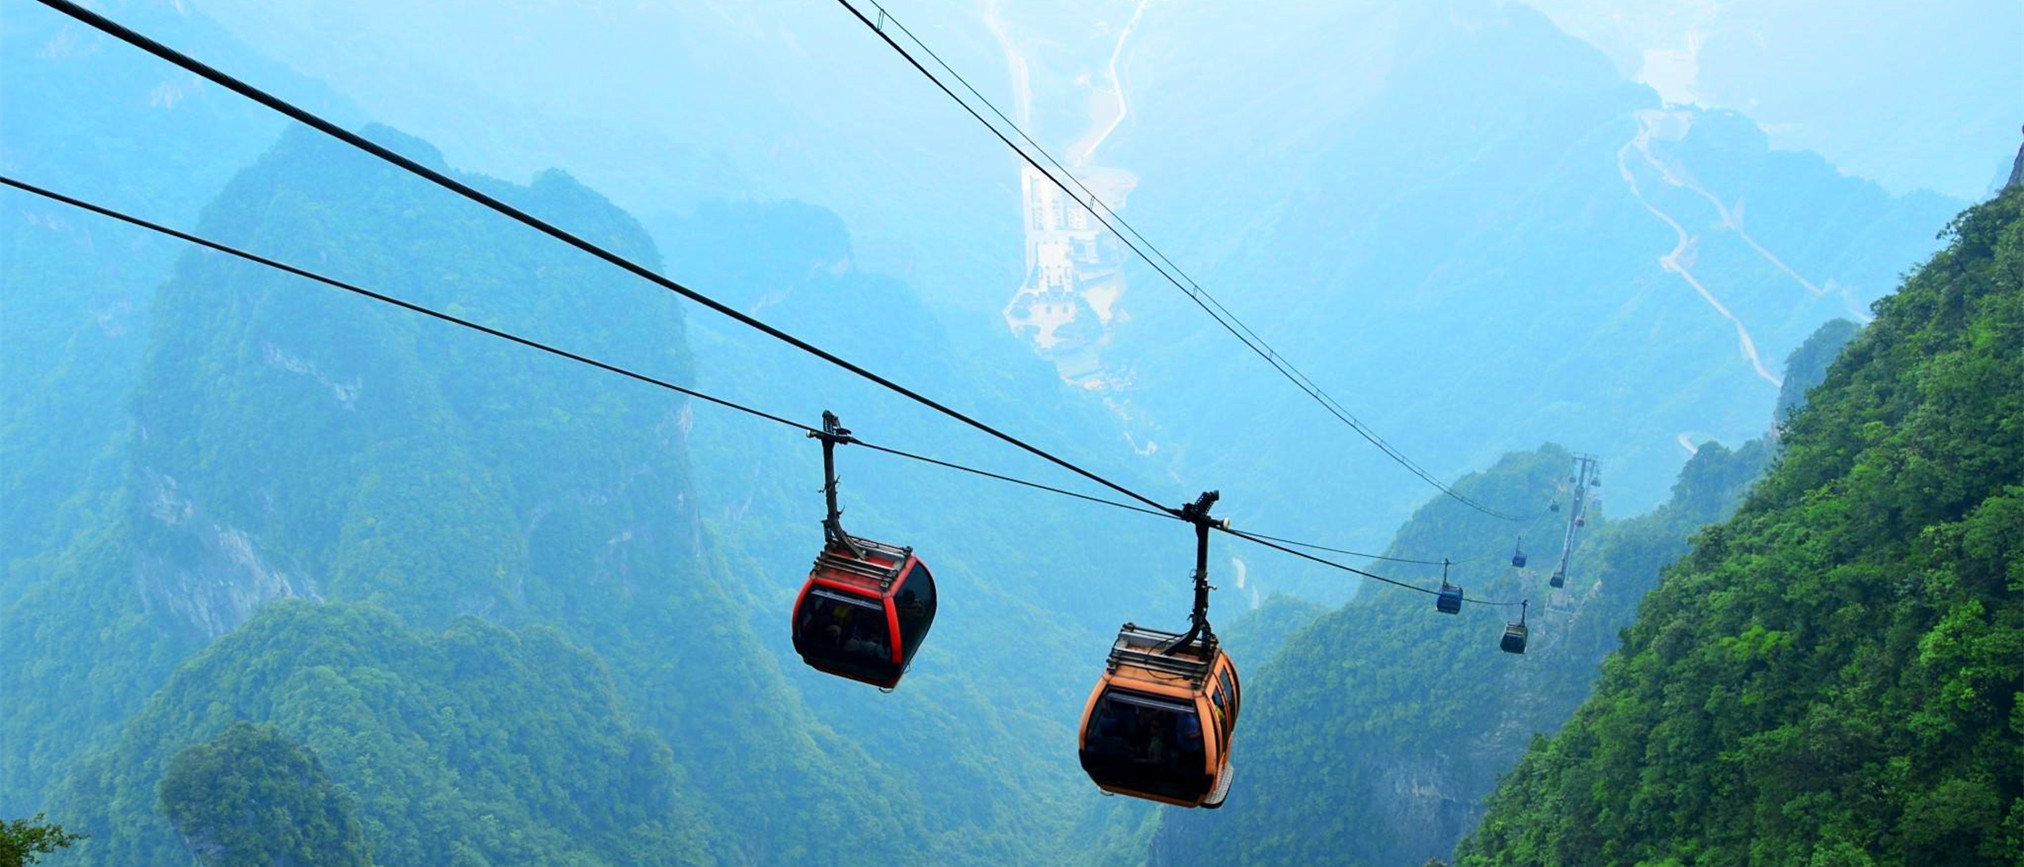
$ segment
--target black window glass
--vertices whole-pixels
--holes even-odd
[[[1116,688],[1105,692],[1091,713],[1081,760],[1093,778],[1104,784],[1184,800],[1193,800],[1207,793],[1206,750],[1201,720],[1194,707],[1176,700]]]
[[[892,650],[883,608],[877,601],[820,587],[810,589],[804,602],[796,628],[802,652],[847,662],[875,664],[890,663]]]
[[[1226,667],[1220,673],[1220,679],[1229,696],[1228,713],[1233,727],[1240,705],[1240,700],[1233,667]]]
[[[894,596],[895,609],[901,636],[903,660],[911,660],[915,652],[926,637],[936,612],[936,594],[932,576],[924,565],[917,562],[903,579]]]

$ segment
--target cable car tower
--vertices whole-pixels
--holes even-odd
[[[1572,485],[1571,505],[1560,558],[1555,571],[1548,582],[1552,588],[1563,588],[1573,548],[1576,530],[1587,525],[1585,512],[1589,501],[1588,488],[1600,486],[1598,465],[1600,459],[1590,454],[1576,454],[1573,458],[1575,465],[1575,474],[1568,479]]]

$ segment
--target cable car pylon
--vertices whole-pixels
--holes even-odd
[[[1590,485],[1599,484],[1598,458],[1588,454],[1577,454],[1573,458],[1576,464],[1576,473],[1568,479],[1573,485],[1569,517],[1563,540],[1563,549],[1557,566],[1549,581],[1549,586],[1556,589],[1564,587],[1577,529],[1587,527],[1585,511],[1588,500],[1587,490]]]

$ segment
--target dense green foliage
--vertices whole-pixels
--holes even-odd
[[[186,848],[207,867],[264,867],[278,863],[305,867],[370,867],[371,861],[361,827],[345,794],[334,787],[317,757],[268,726],[238,722],[209,741],[189,746],[170,760],[159,787],[163,812]]]
[[[417,634],[374,607],[285,601],[272,603],[244,627],[215,642],[185,664],[126,731],[118,750],[92,761],[75,777],[68,801],[87,826],[108,830],[77,849],[82,864],[169,864],[183,847],[232,860],[256,844],[275,852],[353,838],[343,814],[353,809],[375,860],[387,864],[686,863],[708,860],[698,808],[682,793],[682,778],[664,741],[628,722],[602,662],[543,626],[515,632],[467,618],[439,634]],[[244,837],[231,828],[264,821],[295,827],[299,842],[273,832]],[[323,769],[349,793],[341,797],[317,782]],[[270,721],[267,733],[234,725],[249,718]],[[263,811],[285,811],[296,818],[260,817]],[[318,760],[294,750],[303,744]]]
[[[42,856],[74,845],[84,838],[53,823],[46,822],[42,813],[31,818],[0,822],[0,867],[21,867],[38,862]]]
[[[1570,455],[1556,446],[1512,456],[1463,483],[1513,511],[1537,513],[1526,530],[1527,567],[1510,569],[1507,548],[1456,565],[1453,575],[1474,599],[1530,598],[1532,639],[1525,657],[1513,659],[1496,650],[1488,611],[1467,608],[1459,619],[1432,615],[1424,596],[1384,587],[1318,619],[1293,602],[1270,603],[1237,623],[1244,636],[1269,624],[1286,624],[1261,657],[1243,751],[1246,787],[1219,815],[1177,814],[1166,817],[1153,849],[1157,864],[1270,863],[1307,860],[1357,864],[1413,863],[1444,856],[1473,826],[1499,776],[1522,756],[1533,734],[1561,726],[1585,697],[1601,662],[1664,567],[1686,552],[1691,533],[1730,514],[1771,459],[1774,441],[1760,439],[1735,450],[1705,442],[1683,469],[1668,501],[1651,513],[1620,521],[1602,521],[1598,499],[1589,527],[1576,532],[1566,588],[1555,590],[1544,581],[1557,567],[1568,512],[1542,511],[1540,502],[1565,496]],[[1479,547],[1503,529],[1498,523],[1450,501],[1436,500],[1421,509],[1391,543],[1394,557]],[[1827,362],[1860,329],[1838,319],[1823,326],[1788,358],[1783,392],[1794,406],[1825,377]]]
[[[1460,851],[1465,864],[2014,864],[2024,859],[2024,410],[2024,190],[2012,190],[1956,220],[1948,247],[1875,308],[1879,318],[1845,350],[1807,406],[1786,425],[1784,458],[1733,519],[1707,531],[1646,599],[1589,701],[1556,738],[1536,744],[1498,791],[1476,836]]]
[[[1531,644],[1523,657],[1504,654],[1496,645],[1506,618],[1516,619],[1516,609],[1467,605],[1458,617],[1439,616],[1427,595],[1378,586],[1284,639],[1285,648],[1254,667],[1246,686],[1247,710],[1235,755],[1240,785],[1221,812],[1166,815],[1153,846],[1155,864],[1417,863],[1446,852],[1471,827],[1498,775],[1522,754],[1532,733],[1557,727],[1583,698],[1598,664],[1661,567],[1685,550],[1687,534],[1731,509],[1767,460],[1762,442],[1735,452],[1710,442],[1685,467],[1671,501],[1653,513],[1617,523],[1594,517],[1579,537],[1566,588],[1556,591],[1545,585],[1558,557],[1559,531],[1567,514],[1542,509],[1571,465],[1569,454],[1556,446],[1508,456],[1491,469],[1464,479],[1464,490],[1502,509],[1539,513],[1527,538],[1528,569],[1511,568],[1508,547],[1454,566],[1452,576],[1472,600],[1530,600]],[[1400,531],[1387,553],[1410,558],[1438,551],[1477,550],[1506,531],[1498,521],[1443,498],[1427,504]],[[1406,567],[1424,581],[1438,580],[1439,568]]]
[[[1823,381],[1830,366],[1845,346],[1861,332],[1861,327],[1846,319],[1835,319],[1826,323],[1797,348],[1787,360],[1787,374],[1773,412],[1774,424],[1781,425],[1805,402],[1808,391]]]

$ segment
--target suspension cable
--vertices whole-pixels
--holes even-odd
[[[1275,542],[1266,537],[1231,528],[1217,527],[1223,532],[1250,542],[1322,565],[1386,584],[1430,595],[1438,595],[1438,590],[1387,577],[1316,556]],[[1519,601],[1505,601],[1464,598],[1463,603],[1495,607],[1509,607],[1524,604]]]
[[[252,252],[0,174],[0,184],[15,189],[343,291],[692,398],[807,433],[815,433],[819,429],[783,416],[687,387],[328,276]],[[1177,510],[1153,509],[1085,494],[866,441],[851,436],[848,442],[880,453],[1123,510],[1173,520],[1185,520]],[[1313,562],[1377,581],[1426,593],[1435,591],[1283,547],[1279,542],[1325,550],[1338,549],[1222,528],[1227,532]],[[1485,605],[1515,604],[1471,599],[1466,602]]]
[[[1248,534],[1260,540],[1267,540],[1314,550],[1346,555],[1366,559],[1416,565],[1441,566],[1444,561],[1405,558],[1365,553],[1282,538],[1259,533]],[[1466,562],[1464,561],[1445,561],[1446,562]]]
[[[1482,513],[1507,521],[1517,522],[1523,518],[1493,509],[1447,486],[1349,412],[1240,319],[1112,209],[1025,132],[877,1],[867,0],[877,10],[880,23],[875,23],[850,0],[837,1],[913,67],[1028,164],[1088,211],[1149,266],[1211,316],[1221,326],[1332,415],[1401,466],[1446,495]],[[1068,180],[1051,172],[962,98],[883,29],[882,22],[889,21]],[[1068,186],[1071,182],[1087,196],[1087,201]]]
[[[38,0],[45,5],[356,148],[676,294],[1040,458],[1156,510],[1176,514],[1176,510],[929,397],[716,300],[607,249],[337,125],[313,113],[183,54],[68,0]]]

